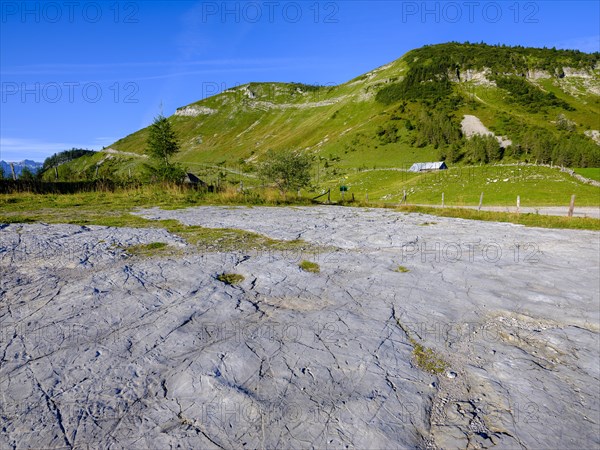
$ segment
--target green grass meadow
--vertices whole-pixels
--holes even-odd
[[[445,206],[478,206],[481,193],[484,192],[483,204],[490,206],[516,206],[517,196],[520,196],[521,206],[564,206],[569,204],[571,195],[576,195],[576,205],[581,206],[600,206],[600,187],[582,183],[570,175],[551,168],[530,166],[481,166],[479,167],[452,167],[447,170],[419,174],[390,170],[365,171],[341,177],[324,184],[332,190],[332,199],[336,201],[341,199],[339,185],[349,186],[349,191],[345,193],[345,200],[353,194],[357,200],[366,201],[367,194],[371,202],[400,203],[406,190],[408,204],[441,205],[443,192]],[[587,172],[595,169],[583,169]]]

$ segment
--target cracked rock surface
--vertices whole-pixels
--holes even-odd
[[[227,253],[200,250],[163,230],[44,224],[0,225],[0,448],[313,448],[598,448],[600,444],[600,236],[597,232],[527,228],[521,226],[400,213],[388,210],[329,207],[285,208],[198,207],[174,211],[151,209],[137,213],[149,219],[176,219],[188,225],[244,229],[282,240],[302,239],[323,248],[309,252],[243,250]],[[161,256],[128,257],[124,247],[160,242],[185,251]],[[238,286],[217,281],[220,273],[237,273],[245,278]],[[319,263],[320,273],[304,272],[297,266],[302,259]],[[431,359],[444,363],[432,370]]]

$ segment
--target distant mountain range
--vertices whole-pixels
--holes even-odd
[[[17,177],[20,176],[24,168],[28,168],[34,174],[41,170],[43,163],[25,159],[25,160],[18,162],[13,162],[14,170]],[[0,167],[2,167],[5,178],[11,178],[12,174],[10,166],[10,162],[2,161],[0,163]]]

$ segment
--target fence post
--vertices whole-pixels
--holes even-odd
[[[517,214],[519,214],[520,210],[520,196],[517,196]]]
[[[575,195],[572,195],[571,198],[568,214],[568,217],[572,217],[574,212],[575,199]]]
[[[369,201],[369,196],[367,191],[366,196],[366,203],[370,202]]]
[[[480,196],[479,204],[478,209],[478,211],[480,211],[482,206],[483,197],[484,193],[482,192]]]
[[[442,193],[442,204],[441,205],[443,209],[444,206],[444,193]]]

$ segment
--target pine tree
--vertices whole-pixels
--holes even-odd
[[[175,133],[172,128],[170,123],[167,118],[161,114],[155,118],[149,130],[149,136],[147,142],[146,154],[152,158],[157,160],[162,167],[166,168],[170,167],[170,158],[178,152],[180,148]]]
[[[157,180],[178,183],[182,181],[185,176],[185,169],[177,164],[173,164],[170,160],[180,149],[176,134],[167,118],[161,114],[155,118],[153,123],[150,127],[147,142],[146,154],[152,158],[156,164],[155,166],[147,165],[146,168],[151,180]]]
[[[35,180],[35,174],[27,167],[23,167],[19,176],[19,179],[22,180],[32,181]]]

